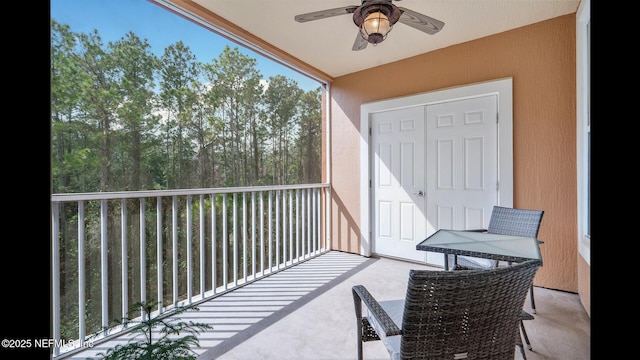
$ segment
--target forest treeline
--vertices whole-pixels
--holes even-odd
[[[317,183],[321,181],[321,86],[312,91],[301,90],[296,81],[281,75],[271,76],[265,82],[254,59],[227,45],[219,56],[202,63],[181,40],[166,47],[161,56],[155,56],[148,42],[130,31],[116,42],[103,43],[97,30],[87,33],[75,33],[68,26],[51,19],[51,141],[52,193],[71,193],[296,184],[301,183]]]

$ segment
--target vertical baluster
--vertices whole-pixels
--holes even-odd
[[[252,271],[253,278],[256,279],[256,270],[257,272],[256,265],[257,262],[256,257],[256,245],[257,247],[256,240],[256,193],[254,190],[251,194],[251,212],[252,214],[251,219],[252,239],[251,243],[252,249],[251,259]]]
[[[200,289],[201,299],[205,299],[205,273],[206,269],[205,262],[205,215],[204,196],[205,195],[201,194],[199,203],[200,211],[199,221],[200,227],[200,241],[199,245],[200,251]]]
[[[307,218],[306,225],[305,229],[307,234],[307,239],[309,248],[308,249],[309,257],[313,254],[312,244],[312,240],[311,223],[312,223],[311,216],[312,211],[311,202],[311,190],[307,188],[306,192],[307,196],[306,198],[307,202]]]
[[[238,239],[237,216],[237,193],[233,192],[233,220],[232,218],[233,225],[233,244],[232,242],[233,250],[233,283],[234,287],[238,285],[237,279],[238,281]]]
[[[186,238],[187,245],[187,300],[190,305],[192,303],[193,285],[193,275],[192,252],[192,199],[191,195],[187,195],[187,202],[186,206],[187,214],[187,223],[186,225],[187,239]]]
[[[301,227],[302,225],[301,231],[301,235],[302,255],[303,259],[306,258],[307,251],[306,240],[306,232],[305,230],[307,226],[305,219],[306,208],[305,205],[305,198],[306,190],[302,188],[301,193]]]
[[[318,209],[318,204],[317,189],[311,189],[312,195],[312,228],[313,248],[315,254],[319,250],[319,246],[318,241],[319,237],[317,235],[317,229],[318,221],[317,223]]]
[[[299,263],[300,259],[300,244],[301,238],[300,231],[301,227],[300,214],[300,189],[296,189],[295,201],[296,213],[296,258]]]
[[[289,244],[290,254],[289,259],[290,257],[290,263],[293,264],[293,238],[294,234],[293,229],[294,220],[293,213],[293,190],[288,190],[289,198]]]
[[[273,224],[272,217],[273,210],[272,205],[272,196],[273,192],[269,190],[268,195],[269,193],[268,204],[268,238],[269,244],[268,242],[269,268],[269,272],[271,272],[273,268],[272,267],[272,260],[273,256],[272,249],[272,240],[273,242],[272,235],[272,222]]]
[[[285,267],[287,263],[288,248],[287,250],[287,200],[286,195],[287,191],[282,189],[282,212],[281,210],[282,216],[282,247],[283,251],[282,262]]]
[[[51,251],[52,257],[52,303],[53,338],[57,344],[60,339],[60,329],[61,325],[60,320],[60,255],[59,243],[60,241],[59,220],[59,202],[52,202],[52,217],[51,221],[52,227],[52,247]],[[53,355],[60,355],[60,348],[56,345],[53,349]],[[84,288],[80,282],[80,276],[79,278],[79,292],[83,292]],[[83,317],[82,309],[81,305],[79,305],[79,317]]]
[[[124,326],[128,321],[128,314],[129,310],[128,305],[128,249],[127,227],[126,206],[126,199],[121,199],[121,259],[122,299],[121,316],[124,320]]]
[[[227,222],[228,224],[227,217],[227,193],[223,194],[222,212],[222,216],[221,221],[223,228],[223,235],[221,240],[223,243],[223,266],[222,264],[223,270],[223,286],[225,290],[228,289],[228,227]]]
[[[248,232],[247,225],[247,219],[246,196],[246,192],[242,192],[242,220],[243,224],[242,229],[242,244],[243,274],[243,278],[245,284],[247,281],[247,230]]]
[[[158,196],[156,205],[157,211],[157,223],[156,227],[157,235],[157,288],[158,310],[160,314],[163,313],[163,257],[163,245],[162,208],[162,197]]]
[[[217,239],[216,216],[216,193],[211,194],[211,230],[211,245],[212,249],[211,252],[212,274],[212,288],[214,296],[217,292]]]
[[[104,199],[100,201],[100,212],[101,220],[100,218],[101,234],[101,279],[101,305],[102,321],[101,326],[104,328],[108,328],[109,324],[108,309],[108,245],[107,231],[108,225],[107,200]]]
[[[172,274],[173,282],[173,298],[172,300],[174,305],[177,304],[179,298],[178,287],[178,215],[177,200],[177,196],[174,195],[172,198],[172,250],[173,270]]]
[[[276,219],[275,225],[276,225],[275,235],[276,247],[276,268],[280,270],[280,190],[278,190],[277,189],[275,198],[276,202],[276,209],[275,213]]]
[[[260,248],[261,256],[260,254],[261,271],[261,275],[264,276],[264,268],[265,270],[264,258],[265,254],[264,253],[265,246],[264,241],[264,194],[262,191],[259,195],[259,205],[260,209],[259,213],[260,217]]]
[[[139,230],[140,244],[140,301],[145,303],[147,302],[146,287],[146,238],[145,215],[145,199],[140,197],[140,226]],[[141,315],[143,316],[146,314],[142,310]],[[126,211],[125,209],[124,217],[126,218]],[[124,218],[122,222],[126,222]]]
[[[84,340],[86,336],[86,327],[85,318],[86,304],[85,289],[86,285],[85,262],[85,241],[86,237],[85,230],[85,222],[84,201],[78,201],[78,245],[78,299],[79,303],[78,320],[79,340]]]

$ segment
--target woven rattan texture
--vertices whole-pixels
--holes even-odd
[[[363,317],[362,320],[362,340],[363,342],[380,340],[380,338],[375,331],[375,330],[371,325],[368,317]]]
[[[442,271],[418,270],[410,270],[400,332],[401,340],[401,359],[461,359],[514,360],[516,342],[519,337],[518,327],[525,298],[540,263],[532,260],[511,266],[482,270]],[[383,327],[392,329],[398,324],[389,324],[390,319],[377,304],[372,295],[362,286],[358,285],[353,287],[353,292],[358,328],[358,346],[359,360],[362,355],[362,311],[361,307],[363,303]]]
[[[541,210],[532,210],[494,206],[487,231],[490,233],[529,237],[537,238],[542,218],[544,212]]]

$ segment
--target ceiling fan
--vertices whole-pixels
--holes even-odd
[[[360,7],[355,5],[323,10],[297,15],[295,16],[295,20],[301,23],[346,14],[353,14],[353,20],[355,24],[359,29],[356,39],[351,50],[357,51],[365,49],[368,43],[377,44],[383,41],[396,23],[399,22],[431,35],[440,31],[444,27],[444,22],[403,7],[398,7],[391,2],[393,1],[397,2],[402,0],[362,0]]]

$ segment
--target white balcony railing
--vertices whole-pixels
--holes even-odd
[[[129,308],[138,301],[158,303],[154,315],[171,312],[176,306],[199,303],[328,251],[330,247],[327,224],[329,191],[329,184],[122,192],[52,195],[52,313],[53,357],[81,348],[84,341],[90,337],[92,342],[113,337],[127,330],[127,322],[132,316]]]

